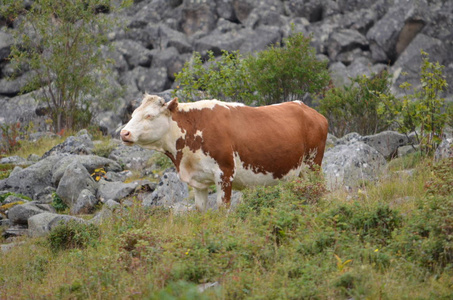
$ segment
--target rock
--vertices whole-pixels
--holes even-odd
[[[190,55],[183,56],[179,55],[178,50],[174,47],[169,47],[164,50],[152,50],[153,58],[153,67],[164,67],[167,71],[167,77],[174,81],[175,77],[175,73],[179,73],[182,69],[186,60],[190,59]]]
[[[133,170],[139,170],[144,168],[149,160],[155,152],[154,151],[145,149],[135,145],[131,147],[123,145],[120,145],[110,153],[109,158],[115,161],[121,165],[126,169]]]
[[[169,87],[170,83],[167,75],[167,71],[166,67],[157,67],[147,68],[140,66],[135,68],[131,71],[125,74],[136,84],[139,91],[143,93],[148,92],[161,91]]]
[[[85,189],[80,192],[80,193],[77,199],[74,204],[71,208],[70,210],[71,214],[88,214],[93,212],[98,201],[94,194],[89,190]]]
[[[434,156],[436,161],[438,161],[444,159],[453,157],[453,138],[444,138],[441,143],[436,150]]]
[[[335,60],[337,56],[341,53],[352,50],[356,48],[364,48],[368,46],[368,42],[366,38],[360,33],[356,30],[352,29],[342,29],[332,33],[329,38],[328,47],[328,54],[331,59]]]
[[[71,208],[73,207],[81,192],[86,189],[90,191],[92,194],[96,194],[98,183],[94,181],[90,174],[84,166],[80,162],[76,161],[70,164],[66,169],[58,185],[56,192],[59,197],[63,200],[63,202]]]
[[[173,47],[181,54],[186,53],[192,54],[193,48],[189,40],[186,35],[179,31],[170,28],[164,25],[160,25],[158,28],[158,33],[160,40],[159,47],[154,47],[154,48],[164,51],[166,51],[162,49]]]
[[[13,224],[27,225],[27,220],[31,217],[38,214],[46,212],[55,212],[55,209],[51,206],[47,204],[41,204],[35,201],[29,202],[22,204],[13,206],[8,212],[8,217]]]
[[[206,34],[213,30],[217,21],[217,17],[215,5],[215,1],[199,0],[188,0],[183,2],[182,14],[181,27],[183,32],[188,36],[192,36],[197,33],[200,34]]]
[[[0,245],[0,248],[2,253],[6,253],[10,251],[14,248],[18,246],[19,246],[25,242],[19,242],[17,243],[12,243],[4,244]]]
[[[0,159],[0,164],[12,164],[22,166],[27,166],[31,164],[30,162],[23,158],[19,156],[8,156],[10,157],[5,157]]]
[[[421,70],[420,67],[422,63],[422,56],[420,52],[421,49],[429,54],[430,61],[436,61],[440,64],[448,64],[449,55],[443,41],[419,33],[400,56],[391,69],[394,77],[394,91],[401,93],[403,92],[398,88],[404,81],[412,84],[413,88],[420,88],[421,85],[420,80],[420,74]],[[405,71],[408,75],[403,76],[400,74]]]
[[[80,218],[75,217],[67,215],[62,215],[53,213],[49,213],[45,212],[47,213],[43,213],[33,216],[28,219],[28,235],[31,237],[38,237],[45,236],[50,233],[52,229],[61,224],[66,223],[72,220],[83,223],[87,223],[86,221]]]
[[[129,69],[132,69],[138,66],[149,67],[151,66],[152,59],[152,55],[151,51],[146,48],[139,43],[132,40],[121,40],[113,42],[113,46],[118,52],[122,54],[128,65]]]
[[[410,145],[406,145],[398,148],[398,157],[403,157],[408,155],[412,153],[414,153],[419,150],[419,145],[414,145],[416,146]]]
[[[15,166],[13,170],[10,172],[9,176],[16,174],[23,170],[24,168],[17,166]]]
[[[184,183],[179,180],[177,173],[173,172],[168,172],[163,175],[159,184],[155,190],[148,196],[143,200],[143,206],[151,206],[153,205],[169,207],[177,203],[182,201],[189,196],[188,188],[187,184]]]
[[[54,198],[54,194],[56,193],[56,189],[52,186],[48,186],[39,192],[34,195],[33,197],[37,202],[46,204],[50,204],[53,202]]]
[[[390,8],[388,12],[369,30],[366,37],[371,41],[373,58],[378,62],[386,63],[388,59],[394,62],[428,21],[426,19],[427,3],[424,1],[411,1],[403,0]],[[382,57],[383,53],[387,54],[384,61]]]
[[[286,13],[292,17],[302,17],[306,18],[310,22],[316,22],[322,20],[323,16],[323,5],[322,1],[311,0],[307,1],[290,0],[284,2]]]
[[[7,228],[2,234],[3,238],[6,239],[13,237],[16,237],[26,235],[28,231],[27,226],[22,224],[14,224]]]
[[[52,169],[60,160],[63,156],[55,155],[41,160],[38,162],[22,170],[11,175],[6,179],[0,181],[0,190],[5,190],[25,195],[31,198],[36,194],[40,192],[49,186],[52,186]]]
[[[377,150],[381,154],[387,159],[395,157],[398,153],[398,148],[402,146],[408,145],[412,141],[405,135],[397,132],[391,131],[385,131],[374,135],[364,136],[360,140],[363,142]]]
[[[127,183],[117,182],[109,182],[102,179],[99,183],[99,187],[97,195],[101,201],[106,201],[110,199],[112,200],[119,201],[124,198],[132,194],[139,185],[138,182]]]
[[[94,145],[91,138],[88,134],[83,134],[79,136],[71,136],[67,138],[64,142],[55,146],[45,153],[41,158],[46,158],[50,156],[66,153],[69,154],[75,154],[79,155],[84,154],[91,154],[93,149],[94,149]]]
[[[52,169],[52,183],[57,187],[63,175],[69,166],[75,162],[76,162],[84,166],[90,175],[97,169],[101,168],[105,170],[106,172],[110,171],[114,172],[118,172],[122,170],[121,165],[111,159],[94,155],[70,155],[62,158]]]
[[[0,30],[0,62],[4,60],[8,57],[10,53],[10,49],[14,42],[14,38],[10,35],[12,34],[7,33],[2,30]]]
[[[37,114],[37,110],[40,108],[40,104],[33,97],[33,93],[30,93],[22,95],[9,98],[0,98],[0,124],[17,124],[24,125],[28,124],[32,122],[34,126],[34,130],[46,130],[46,124],[45,122],[46,116],[40,115]],[[0,79],[0,90],[4,87],[4,79]],[[0,91],[0,95],[2,94]]]
[[[326,180],[327,189],[334,190],[342,187],[349,188],[359,186],[365,181],[375,181],[378,177],[386,164],[386,160],[378,151],[362,142],[354,141],[345,144],[341,144],[329,149],[325,153],[322,167]]]

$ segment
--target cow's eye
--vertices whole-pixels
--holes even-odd
[[[151,114],[146,114],[145,116],[145,120],[146,119],[150,120],[154,118],[153,117]]]

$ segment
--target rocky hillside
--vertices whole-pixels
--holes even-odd
[[[99,112],[98,123],[111,132],[123,122],[132,101],[144,92],[159,93],[175,87],[174,76],[190,58],[193,51],[204,53],[211,49],[218,56],[223,48],[230,51],[237,50],[244,54],[266,49],[269,45],[277,43],[289,35],[294,23],[294,31],[313,36],[312,43],[318,54],[319,59],[327,59],[335,86],[348,83],[348,77],[375,72],[388,68],[394,75],[395,87],[405,81],[416,84],[421,60],[420,48],[429,53],[431,58],[446,66],[445,71],[449,82],[453,82],[453,2],[448,0],[336,0],[217,0],[213,1],[199,0],[136,0],[133,5],[117,16],[127,26],[128,30],[113,30],[109,36],[113,46],[113,51],[106,52],[106,56],[115,60],[115,82],[127,89],[116,110]],[[7,59],[13,40],[4,23],[0,31],[0,124],[33,121],[38,129],[45,130],[44,111],[29,95],[18,95],[29,75],[26,71],[13,81],[6,80],[12,69]],[[453,94],[453,84],[449,85],[446,96],[451,99]],[[407,71],[407,76],[400,75]]]

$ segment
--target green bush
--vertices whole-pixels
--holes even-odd
[[[362,135],[368,135],[380,132],[388,128],[389,124],[383,117],[378,114],[378,106],[381,101],[380,94],[390,93],[390,74],[385,70],[378,74],[373,74],[369,77],[364,75],[351,78],[351,84],[348,86],[332,88],[326,92],[324,98],[320,99],[318,109],[329,121],[329,132],[339,137],[351,132],[356,132]]]
[[[65,203],[64,202],[54,191],[52,194],[52,196],[53,200],[51,204],[55,209],[58,212],[62,212],[69,208],[67,204]]]
[[[262,105],[302,99],[306,93],[315,94],[323,92],[328,85],[330,80],[330,76],[327,69],[327,61],[320,61],[316,58],[314,49],[310,45],[311,37],[306,37],[300,33],[296,33],[284,39],[282,47],[272,46],[266,50],[259,52],[254,56],[249,56],[246,63],[253,89],[257,91],[259,98],[258,103]],[[309,105],[312,103],[305,103]]]
[[[179,95],[187,101],[191,101],[195,98],[214,98],[223,100],[250,103],[256,98],[253,94],[253,90],[250,84],[250,80],[244,59],[238,51],[233,52],[223,51],[221,57],[217,60],[212,51],[208,51],[207,58],[203,60],[200,53],[194,52],[191,60],[185,64],[181,72],[175,75],[175,81],[178,83],[177,90],[174,91],[174,95]]]
[[[282,47],[272,46],[265,50],[244,58],[237,52],[222,51],[220,59],[215,58],[213,52],[208,52],[207,58],[204,62],[200,54],[195,52],[191,61],[186,63],[182,71],[175,76],[178,88],[174,95],[180,95],[190,101],[195,97],[214,98],[251,104],[265,105],[303,98],[306,93],[321,93],[328,84],[330,79],[327,69],[327,62],[321,62],[316,59],[314,50],[310,45],[310,38],[305,37],[300,33],[296,33],[284,40]]]
[[[100,237],[100,228],[93,224],[87,224],[79,222],[74,220],[70,220],[69,222],[57,226],[49,233],[47,240],[52,251],[57,252],[61,250],[71,249],[76,248],[85,248],[89,246],[96,246]]]
[[[415,132],[420,148],[423,153],[431,153],[436,149],[442,138],[442,133],[446,124],[451,121],[451,117],[447,114],[451,108],[445,106],[445,99],[440,96],[447,85],[447,82],[442,72],[444,67],[437,62],[433,63],[429,61],[429,55],[421,49],[422,56],[421,75],[420,82],[422,87],[414,90],[410,83],[405,82],[399,87],[408,92],[413,92],[405,95],[400,99],[389,93],[381,92],[380,97],[381,102],[378,111],[391,124],[397,127],[399,131],[407,135],[412,132]]]

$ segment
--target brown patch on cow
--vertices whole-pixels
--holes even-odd
[[[177,154],[175,160],[175,164],[178,168],[182,158],[182,149],[187,146],[190,150],[194,152],[200,149],[215,160],[223,173],[221,183],[224,194],[224,202],[229,203],[230,199],[234,168],[234,154],[239,155],[244,167],[256,173],[266,174],[271,173],[275,179],[280,179],[294,169],[298,167],[315,151],[314,164],[321,165],[327,133],[327,120],[314,110],[302,103],[290,102],[278,105],[259,107],[238,106],[227,108],[218,104],[212,108],[194,109],[188,111],[176,110],[172,111],[172,118],[186,135],[178,139],[176,143]],[[202,137],[197,135],[197,131],[202,131]]]

